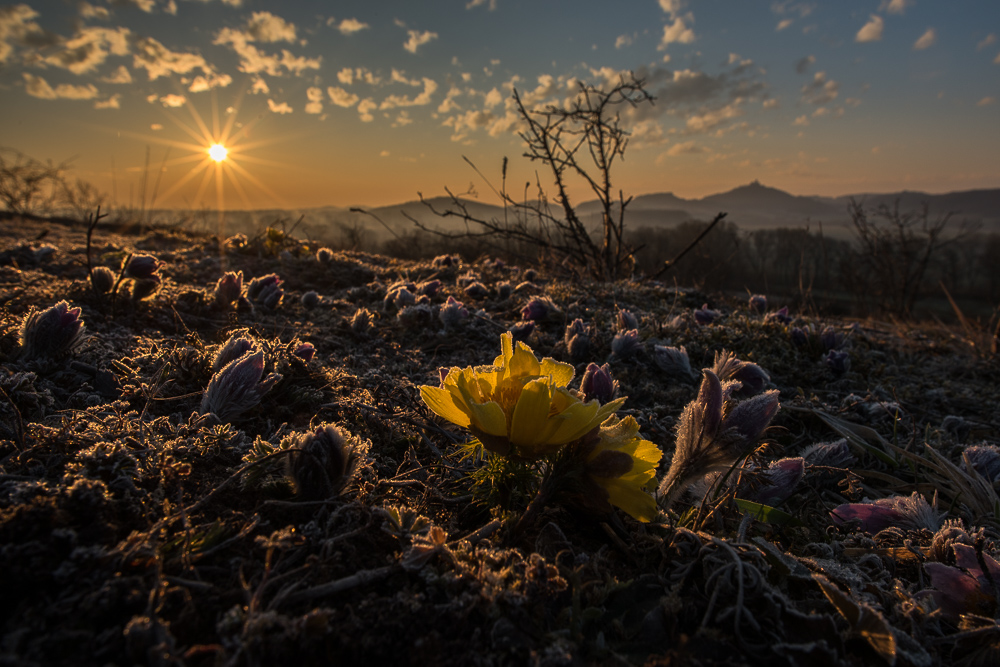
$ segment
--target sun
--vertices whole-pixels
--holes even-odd
[[[214,143],[208,149],[208,153],[211,159],[218,163],[220,163],[226,159],[228,155],[228,149],[220,143]]]

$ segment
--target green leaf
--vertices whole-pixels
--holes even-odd
[[[795,516],[770,506],[738,498],[734,501],[740,509],[745,513],[751,514],[757,520],[779,525],[784,525],[805,526],[806,524]]]

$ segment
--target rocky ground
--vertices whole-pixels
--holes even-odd
[[[587,283],[488,260],[414,263],[355,253],[326,252],[274,229],[252,238],[222,239],[167,229],[93,231],[89,260],[99,279],[88,279],[87,225],[12,218],[0,225],[0,665],[107,665],[436,664],[441,665],[998,664],[1000,482],[998,360],[986,336],[934,326],[833,321],[697,292],[654,282]],[[467,433],[429,412],[418,387],[440,383],[439,368],[489,364],[500,351],[500,334],[512,329],[536,352],[576,365],[575,387],[589,362],[606,363],[644,437],[664,450],[659,477],[671,463],[677,419],[698,391],[698,372],[724,348],[764,369],[782,404],[760,448],[721,485],[697,484],[656,520],[643,524],[622,513],[594,518],[554,504],[514,531],[532,484],[486,473],[489,463],[467,453]],[[292,480],[288,467],[303,436],[328,423],[339,427],[353,453],[345,479]],[[236,405],[207,390],[227,343],[243,337],[258,354],[260,383]],[[239,270],[244,282],[233,300],[217,297],[217,281]],[[793,474],[768,496],[769,463],[783,459]],[[694,374],[665,359],[662,348],[684,346]],[[568,349],[565,331],[579,317],[587,343]],[[67,304],[34,329],[25,319],[62,301]],[[635,326],[639,340],[612,348],[617,331]]]

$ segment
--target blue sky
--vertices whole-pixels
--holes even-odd
[[[503,155],[511,156],[512,179],[532,180],[535,167],[522,159],[510,94],[514,87],[532,105],[565,103],[580,82],[606,85],[628,70],[644,78],[656,102],[626,113],[622,121],[633,133],[626,159],[614,176],[626,193],[666,191],[693,198],[756,180],[800,195],[911,189],[937,192],[1000,186],[1000,1],[848,0],[833,2],[710,0],[549,1],[471,0],[416,2],[269,2],[250,0],[101,0],[79,2],[30,0],[0,6],[0,144],[42,159],[72,160],[74,176],[90,181],[122,203],[140,191],[143,174],[159,173],[157,206],[246,208],[389,204],[453,190],[487,189],[461,158],[467,155],[486,175],[497,176]],[[230,159],[220,165],[207,161],[206,148],[220,139],[230,147]]]

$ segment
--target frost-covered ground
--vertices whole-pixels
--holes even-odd
[[[642,664],[997,664],[1000,660],[998,536],[1000,460],[999,362],[944,327],[831,321],[732,300],[656,283],[593,284],[487,261],[405,263],[377,256],[325,252],[279,233],[229,241],[161,229],[128,236],[99,227],[93,234],[92,264],[108,267],[119,294],[97,294],[88,280],[85,227],[18,219],[4,221],[0,260],[0,664],[399,664],[509,665]],[[670,466],[678,418],[698,391],[700,375],[723,349],[761,367],[782,404],[755,454],[723,480],[698,481],[653,522],[641,523],[621,512],[595,517],[553,503],[515,531],[533,482],[484,473],[487,463],[462,454],[468,433],[436,417],[421,401],[418,387],[440,383],[439,368],[491,364],[511,328],[536,354],[575,364],[575,389],[588,363],[606,364],[643,436],[664,450],[657,478]],[[288,477],[290,450],[323,425],[337,425],[353,460],[329,464],[317,479],[300,454],[297,485]],[[238,396],[207,388],[234,350],[251,358]],[[225,272],[243,272],[233,303],[215,293]],[[156,261],[117,279],[129,253]],[[67,301],[41,324],[21,329],[32,308],[40,312]],[[684,346],[693,373],[665,350]]]

